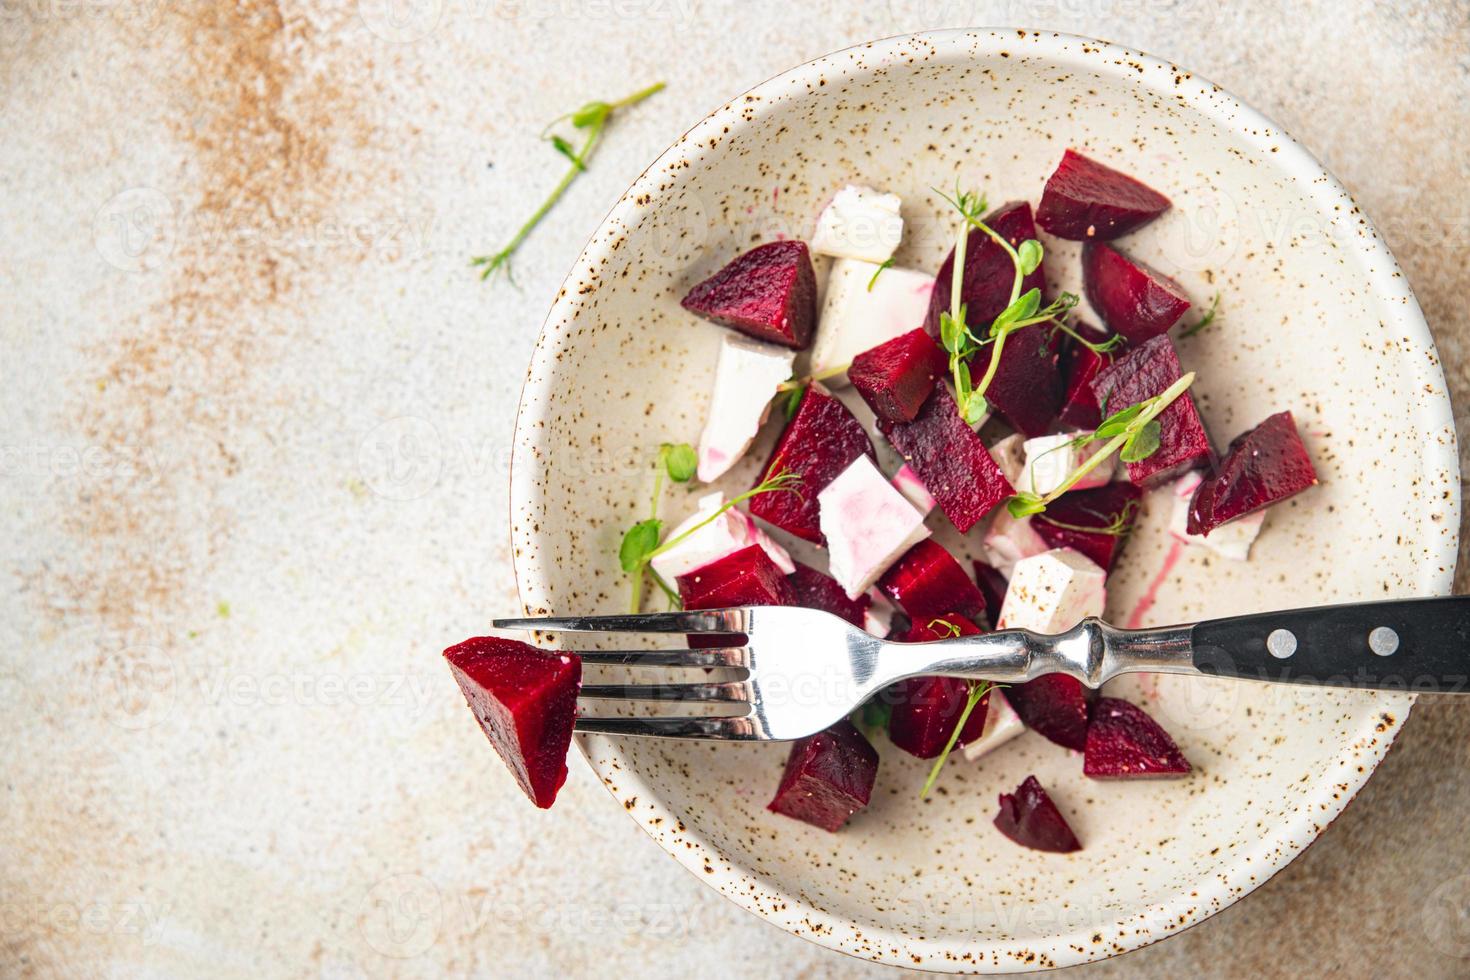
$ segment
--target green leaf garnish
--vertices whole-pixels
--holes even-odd
[[[1019,263],[1023,276],[1032,274],[1040,265],[1043,259],[1044,252],[1041,243],[1033,238],[1021,243],[1017,251]]]
[[[1136,462],[1149,457],[1159,448],[1161,426],[1156,420],[1158,416],[1187,391],[1196,378],[1192,372],[1181,377],[1160,394],[1109,416],[1090,436],[1089,440],[1106,440],[1105,444],[1079,466],[1061,483],[1045,496],[1024,492],[1016,494],[1007,503],[1008,512],[1017,519],[1043,513],[1047,505],[1074,487],[1079,481],[1121,449],[1124,462]]]
[[[803,387],[797,387],[792,389],[788,394],[785,401],[784,408],[785,416],[788,422],[794,418],[799,408],[806,389]]]
[[[872,291],[877,280],[882,271],[894,265],[894,259],[890,257],[880,264],[873,274],[868,283],[866,289],[869,293]]]
[[[587,135],[579,149],[562,137],[554,135],[549,137],[553,147],[570,161],[570,167],[548,197],[521,227],[506,246],[494,254],[472,258],[470,266],[482,268],[481,280],[489,279],[496,272],[504,270],[509,280],[511,258],[527,237],[565,193],[579,173],[584,171],[609,119],[619,110],[635,105],[661,90],[665,83],[658,82],[615,102],[590,102],[561,119],[569,119],[575,128],[586,131]]]
[[[655,517],[635,523],[624,535],[619,550],[619,561],[623,570],[630,573],[640,570],[658,546],[662,526],[662,522]]]
[[[1159,450],[1160,446],[1161,425],[1157,419],[1153,419],[1143,425],[1127,439],[1120,451],[1120,458],[1126,463],[1135,463],[1143,461]]]
[[[697,472],[698,461],[697,454],[688,443],[666,444],[661,445],[661,457],[666,471],[670,479],[679,483],[689,482]]]
[[[925,798],[935,783],[943,766],[954,747],[972,712],[993,686],[987,681],[971,681],[966,703],[945,746],[936,759],[920,792],[920,799]]]
[[[1179,337],[1184,338],[1191,337],[1201,332],[1211,325],[1217,315],[1222,293],[1218,291],[1214,295],[1210,308],[1198,322],[1180,332]]]

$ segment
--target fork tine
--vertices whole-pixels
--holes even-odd
[[[751,696],[750,685],[744,682],[717,682],[701,684],[584,685],[579,692],[579,698],[606,700],[673,701],[704,703],[717,702],[736,702],[749,703]]]
[[[642,666],[723,667],[748,667],[750,662],[749,650],[740,646],[728,648],[648,650],[577,651],[584,664]]]
[[[639,632],[662,633],[718,632],[741,633],[747,620],[746,609],[731,609],[623,615],[513,618],[492,620],[492,625],[499,629],[514,629],[583,632]]]
[[[574,729],[580,733],[591,734],[724,740],[754,740],[760,737],[755,728],[755,720],[748,716],[736,717],[676,718],[656,717],[640,718],[620,717],[598,718],[578,718]]]

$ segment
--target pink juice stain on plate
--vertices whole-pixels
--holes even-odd
[[[1128,617],[1124,629],[1141,629],[1145,617],[1155,603],[1162,585],[1167,581],[1174,567],[1182,555],[1185,546],[1183,542],[1175,541],[1166,555],[1158,572]]]

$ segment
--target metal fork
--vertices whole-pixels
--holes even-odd
[[[944,675],[1016,685],[1048,673],[1067,673],[1092,689],[1125,672],[1153,672],[1396,691],[1463,693],[1470,678],[1470,596],[1385,601],[1274,612],[1153,629],[1121,631],[1094,617],[1052,637],[1015,629],[918,644],[884,641],[826,612],[794,607],[755,607],[640,615],[496,619],[496,628],[609,633],[677,633],[730,637],[730,646],[707,649],[580,652],[584,663],[660,667],[729,667],[744,670],[744,679],[712,682],[582,686],[581,699],[724,705],[741,713],[726,716],[578,718],[576,731],[616,735],[738,740],[793,740],[814,734],[840,720],[888,685],[918,675]]]

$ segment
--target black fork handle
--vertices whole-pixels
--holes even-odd
[[[1280,682],[1426,693],[1470,693],[1470,596],[1443,597],[1384,601],[1263,613],[1202,622],[1191,628],[1194,666],[1203,674]]]

